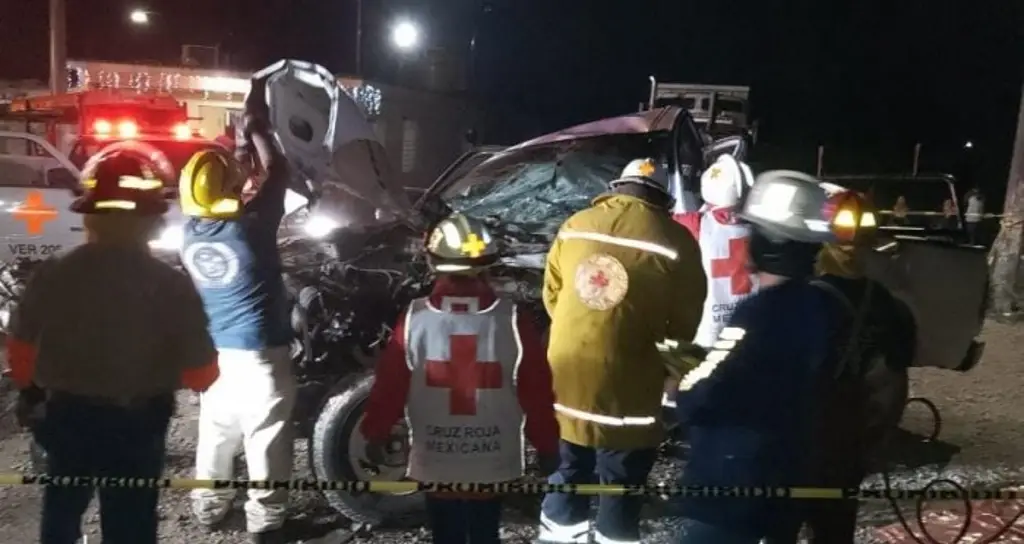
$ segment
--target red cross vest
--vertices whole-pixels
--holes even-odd
[[[758,286],[757,277],[748,270],[747,259],[750,231],[748,226],[741,224],[723,223],[710,211],[701,212],[698,242],[701,250],[702,262],[708,281],[707,297],[704,304],[703,315],[693,342],[708,349],[717,339],[719,332],[724,328],[736,306],[740,301],[754,293]]]
[[[409,307],[405,324],[407,361],[411,374],[407,413],[412,439],[408,474],[413,480],[437,482],[502,482],[522,477],[524,468],[523,439],[524,415],[517,397],[516,377],[522,354],[515,303],[499,299],[486,308],[480,308],[476,297],[443,297],[441,308],[434,308],[428,298],[415,299]]]

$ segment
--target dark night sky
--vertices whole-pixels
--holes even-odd
[[[475,18],[479,27],[477,58],[479,88],[492,102],[530,113],[538,120],[534,130],[556,129],[569,124],[634,110],[647,94],[647,76],[653,74],[663,81],[750,84],[765,143],[799,154],[802,167],[813,165],[815,144],[827,143],[826,165],[850,160],[839,149],[884,167],[898,155],[906,170],[914,141],[925,142],[924,162],[939,155],[945,160],[968,139],[975,141],[974,159],[1004,183],[1024,73],[1024,1],[1018,0],[581,0],[490,0],[493,10],[484,16],[474,15],[481,0],[365,0],[366,67],[371,77],[396,61],[384,45],[386,22],[400,13],[422,21],[431,43],[466,48]],[[352,71],[355,0],[68,0],[69,57],[128,61],[143,58],[173,61],[181,43],[222,43],[244,68],[255,68],[282,57],[306,58],[338,71]],[[0,0],[0,78],[46,76],[46,0]],[[131,28],[125,15],[132,6],[159,11],[150,29]]]

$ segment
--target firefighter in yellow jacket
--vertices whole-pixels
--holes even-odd
[[[668,375],[655,344],[667,338],[688,344],[697,330],[706,293],[706,280],[697,243],[685,228],[671,220],[672,203],[666,170],[653,159],[637,159],[628,164],[619,179],[610,183],[610,192],[597,196],[591,207],[572,216],[561,228],[546,260],[544,303],[552,321],[548,354],[553,374],[561,436],[559,469],[551,478],[551,483],[583,483],[644,484],[656,458],[656,450],[664,434],[660,421],[663,386]],[[582,495],[549,494],[542,507],[539,541],[546,543],[589,543],[589,499]],[[595,542],[640,543],[638,524],[642,498],[601,496],[597,515]]]

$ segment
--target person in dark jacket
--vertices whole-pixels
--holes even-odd
[[[762,173],[754,184],[740,217],[752,225],[749,259],[760,279],[761,291],[740,303],[702,364],[682,379],[676,401],[680,422],[688,427],[691,450],[681,484],[689,486],[764,486],[783,487],[805,485],[812,473],[815,415],[822,403],[821,383],[836,364],[836,334],[846,320],[846,308],[823,289],[813,285],[816,258],[823,244],[834,239],[829,226],[833,216],[827,191],[817,179],[794,171],[777,171]],[[680,504],[684,521],[680,543],[689,544],[755,544],[764,538],[794,534],[803,520],[802,502],[786,499],[718,498],[686,498]]]
[[[909,388],[907,370],[915,357],[916,327],[910,308],[881,284],[864,276],[864,257],[877,239],[877,224],[875,212],[867,200],[848,192],[857,213],[845,217],[849,222],[836,228],[840,241],[824,245],[818,257],[817,271],[821,278],[814,283],[835,297],[847,310],[847,320],[841,331],[837,370],[824,384],[827,401],[820,410],[814,450],[817,455],[812,480],[814,486],[847,488],[860,486],[866,474],[869,462],[898,424],[907,400]],[[817,544],[853,544],[855,535],[858,501],[819,500],[806,503],[805,522],[812,532],[811,542]],[[771,544],[796,543],[796,531],[784,538],[770,540]]]
[[[141,142],[121,142],[109,146],[89,160],[82,172],[83,195],[72,203],[71,211],[82,215],[88,242],[38,265],[14,312],[5,346],[10,380],[19,390],[32,393],[30,426],[36,441],[47,454],[48,473],[55,476],[130,478],[160,478],[165,464],[165,438],[174,407],[174,392],[182,386],[202,392],[218,379],[219,366],[200,298],[188,278],[150,253],[149,244],[162,225],[166,204],[162,190],[174,175],[163,153]],[[98,490],[103,541],[108,543],[156,544],[158,537],[158,488],[104,488]],[[89,487],[45,487],[39,541],[43,544],[74,544],[82,537],[82,518],[97,490]]]

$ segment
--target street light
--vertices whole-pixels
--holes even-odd
[[[391,36],[393,44],[400,50],[407,51],[414,49],[419,45],[420,39],[420,34],[419,29],[416,25],[409,21],[399,21],[393,26]]]
[[[965,141],[964,148],[967,149],[972,149],[974,146],[973,142],[969,140],[966,143]]]
[[[129,19],[132,24],[141,25],[148,25],[150,22],[150,18],[151,12],[141,9],[133,9],[129,14]]]

